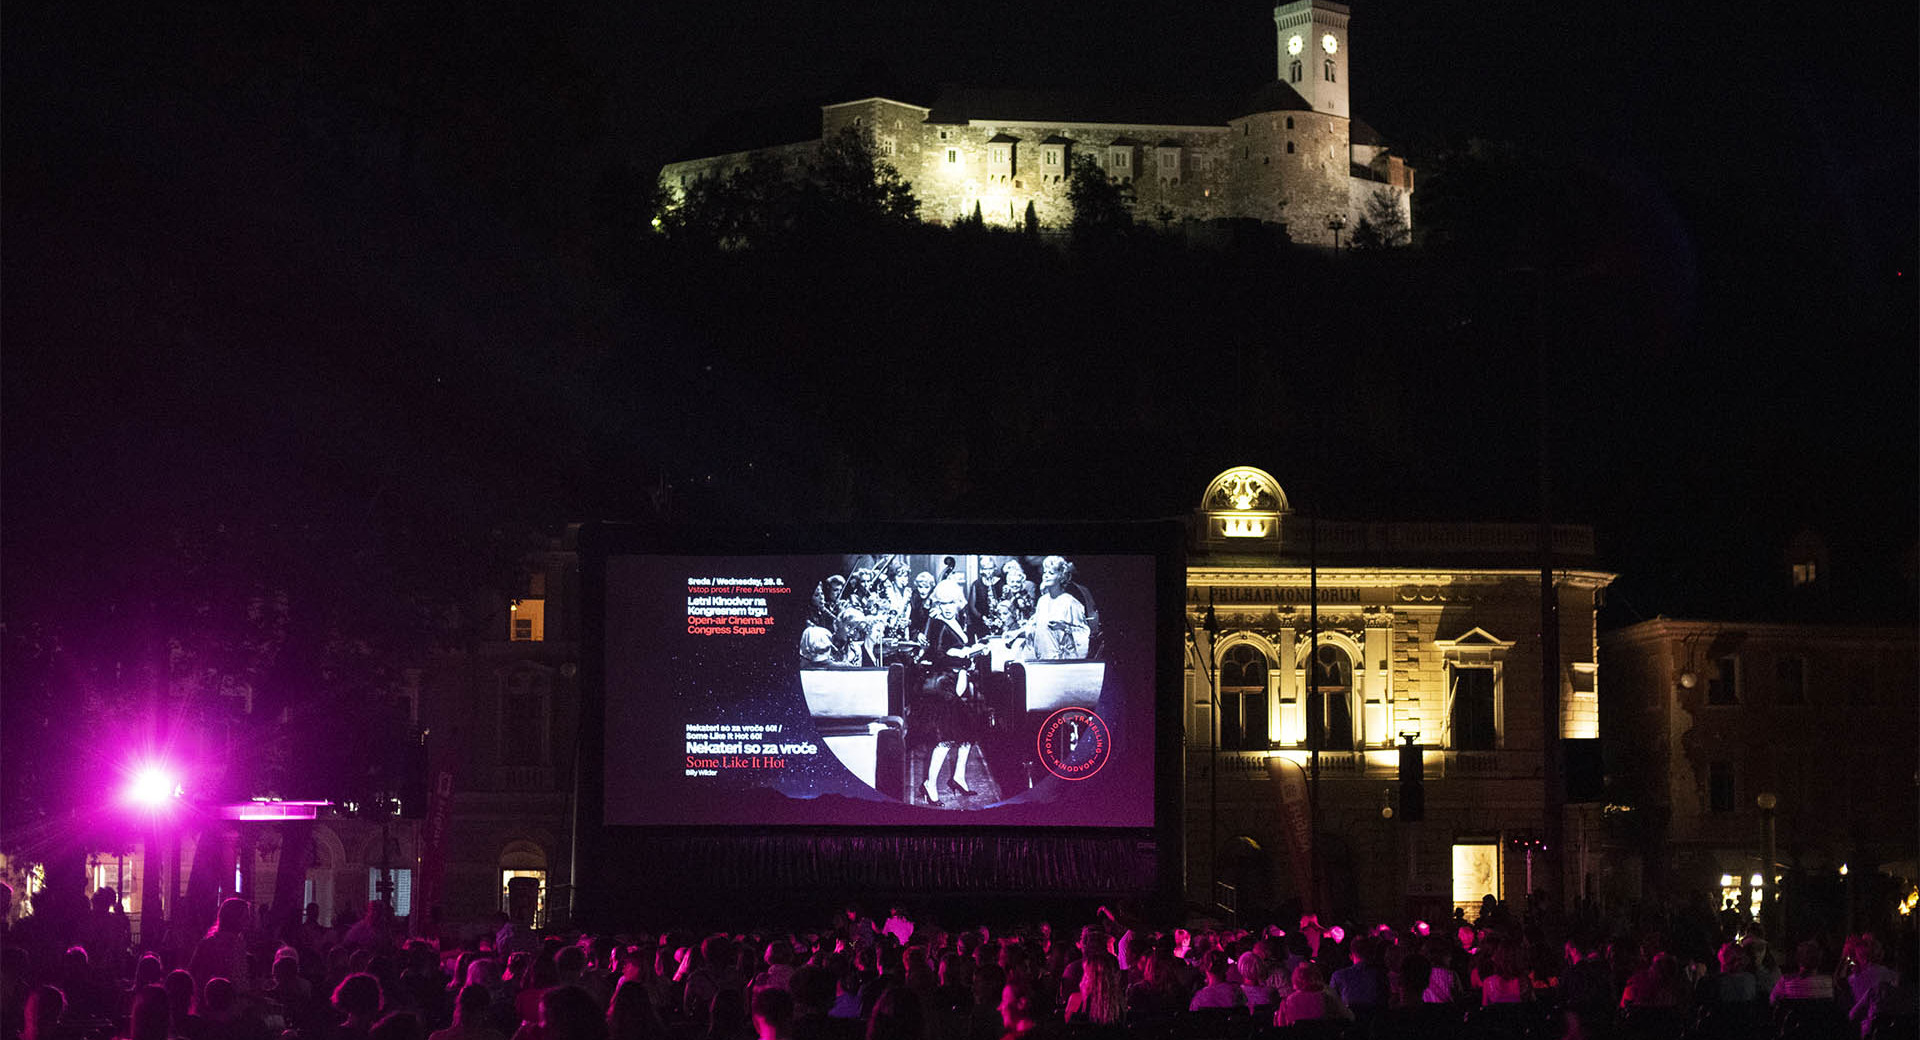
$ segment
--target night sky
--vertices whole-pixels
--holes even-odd
[[[854,446],[888,438],[887,407],[758,366],[784,344],[731,342],[668,267],[607,260],[644,227],[636,188],[713,126],[761,108],[839,100],[842,87],[886,78],[924,92],[945,84],[1245,93],[1274,75],[1272,13],[1265,3],[1038,5],[989,1],[969,4],[186,4],[8,5],[4,36],[4,544],[9,625],[86,591],[71,576],[132,575],[182,527],[339,525],[335,543],[453,554],[486,538],[435,534],[507,526],[795,495],[819,458],[846,452],[867,485],[892,479]],[[1785,539],[1803,525],[1823,530],[1874,606],[1911,612],[1920,448],[1915,402],[1916,78],[1914,11],[1888,19],[1862,5],[1363,3],[1352,4],[1353,107],[1429,177],[1485,140],[1577,170],[1603,201],[1585,255],[1610,277],[1571,289],[1550,310],[1568,348],[1555,361],[1573,404],[1554,432],[1563,517],[1597,524],[1607,565],[1624,572],[1620,618],[1754,607],[1729,591],[1772,580]],[[1186,511],[1213,472],[1243,462],[1273,471],[1300,504],[1344,517],[1528,519],[1532,475],[1490,477],[1470,425],[1414,426],[1418,463],[1371,469],[1229,417],[1159,437],[1146,418],[1076,445],[1071,478],[1058,466],[980,470],[994,443],[1058,429],[1015,423],[969,448],[916,465],[920,480],[978,486],[943,501],[973,515],[1171,515]],[[1365,359],[1364,421],[1389,427],[1449,343],[1425,337],[1378,345]],[[1023,408],[1018,376],[997,372],[974,385],[950,372],[915,393],[992,395]],[[1168,356],[1226,373],[1251,362],[1217,336]],[[1160,408],[1192,414],[1218,407],[1217,382],[1190,380]],[[902,288],[948,309],[972,307],[963,282]],[[859,500],[880,518],[925,514],[923,505],[875,494]],[[701,435],[727,406],[741,408],[728,444]],[[846,349],[883,372],[891,360],[856,341]],[[1525,443],[1491,451],[1516,464],[1532,457]],[[1446,400],[1416,402],[1423,417],[1447,414]]]

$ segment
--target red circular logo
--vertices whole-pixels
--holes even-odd
[[[1062,779],[1072,781],[1084,780],[1096,774],[1107,762],[1112,750],[1112,734],[1110,728],[1098,714],[1086,708],[1071,706],[1057,710],[1042,723],[1037,736],[1038,758],[1051,774]]]

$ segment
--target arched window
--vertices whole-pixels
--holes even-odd
[[[1335,62],[1330,58],[1324,61],[1324,79],[1328,82],[1335,82]]]
[[[1294,142],[1288,141],[1286,144],[1286,154],[1294,154],[1295,150]]]
[[[1246,750],[1267,748],[1269,739],[1267,693],[1268,660],[1258,647],[1244,643],[1229,648],[1223,655],[1219,670],[1221,689],[1220,746],[1225,749]]]
[[[1289,70],[1289,81],[1293,83],[1297,83],[1301,81],[1303,77],[1303,68],[1302,61],[1295,60],[1290,63]]]
[[[1354,745],[1352,706],[1353,671],[1351,659],[1344,649],[1335,645],[1321,644],[1314,657],[1314,671],[1306,691],[1308,746],[1328,750],[1351,750]]]

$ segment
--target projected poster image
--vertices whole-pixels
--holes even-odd
[[[607,587],[607,823],[616,824],[1152,826],[1154,558],[1146,555],[901,553],[800,556],[634,556],[609,559]]]

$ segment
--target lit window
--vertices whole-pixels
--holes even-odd
[[[412,872],[411,868],[395,868],[390,871],[392,879],[392,890],[391,905],[394,916],[405,917],[411,914]],[[376,867],[369,870],[369,900],[378,900],[382,898],[380,881],[383,871]]]
[[[1806,701],[1806,688],[1805,659],[1801,657],[1782,657],[1776,663],[1776,676],[1777,702],[1784,705],[1804,705]]]
[[[1807,561],[1793,564],[1791,570],[1792,583],[1794,587],[1804,587],[1814,584],[1817,579],[1817,567],[1814,561]]]
[[[511,641],[544,641],[544,599],[529,599],[515,600],[510,606],[511,627],[510,636]]]
[[[1716,761],[1709,764],[1708,779],[1708,808],[1711,813],[1730,813],[1734,811],[1736,803],[1735,795],[1734,768],[1732,762]]]
[[[1715,705],[1730,705],[1740,703],[1740,661],[1736,655],[1727,655],[1715,660],[1715,674],[1708,682],[1708,703]]]
[[[1449,704],[1450,746],[1457,750],[1493,750],[1497,747],[1498,735],[1496,704],[1496,674],[1493,668],[1454,665],[1450,670]]]
[[[1227,749],[1265,749],[1268,745],[1267,660],[1257,647],[1242,642],[1223,653],[1219,669],[1221,692],[1220,747]]]

